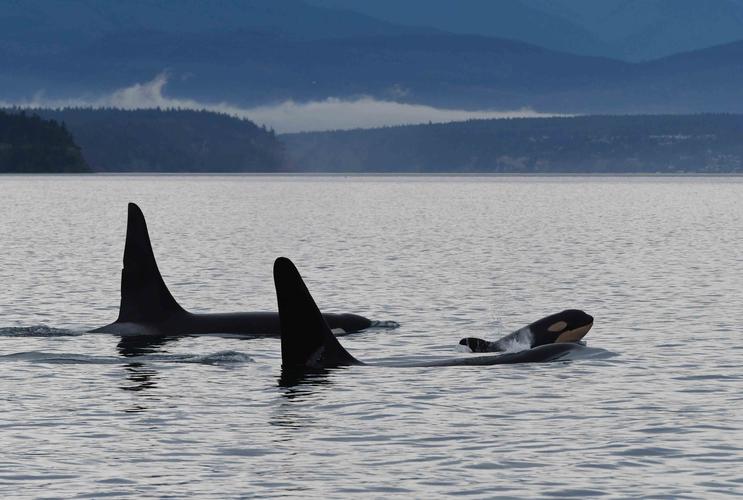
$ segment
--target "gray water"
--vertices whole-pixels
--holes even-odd
[[[233,498],[258,496],[337,497],[527,497],[693,498],[743,494],[743,204],[743,178],[291,177],[71,177],[0,177],[0,444],[0,497],[170,497]],[[496,337],[564,308],[582,308],[597,318],[587,344],[611,355],[548,364],[408,369],[362,366],[335,370],[292,387],[281,387],[279,340],[208,337],[183,338],[148,346],[120,346],[118,337],[78,333],[116,319],[127,201],[137,201],[146,214],[161,272],[176,298],[189,310],[220,312],[276,309],[271,270],[275,256],[292,257],[321,308],[401,322],[399,330],[378,329],[341,339],[350,352],[366,362],[464,356],[456,344],[462,336]]]

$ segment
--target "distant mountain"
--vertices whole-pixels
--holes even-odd
[[[561,17],[583,27],[612,47],[614,55],[631,60],[648,60],[683,52],[692,51],[743,39],[743,0],[523,0],[547,13]]]
[[[615,50],[591,29],[572,19],[568,12],[551,12],[542,5],[533,5],[526,0],[317,0],[307,0],[313,5],[345,9],[370,15],[390,22],[413,26],[429,26],[460,34],[472,34],[519,40],[555,50],[586,55],[608,56],[616,55]]]
[[[298,100],[324,99],[329,97],[350,98],[365,95],[381,98],[448,106],[504,108],[542,105],[545,99],[534,100],[536,96],[584,88],[592,82],[621,78],[625,63],[565,54],[510,40],[436,33],[330,38],[313,40],[289,38],[277,34],[250,30],[192,33],[140,30],[114,32],[100,36],[93,41],[61,48],[57,52],[32,55],[0,55],[4,75],[12,75],[7,82],[17,88],[15,96],[43,91],[48,96],[81,96],[107,92],[139,82],[147,81],[167,69],[173,76],[167,91],[172,95],[211,101],[225,101],[242,105],[254,105],[291,99]],[[6,87],[0,99],[11,100],[14,93]]]
[[[104,38],[81,53],[89,64],[73,72],[77,82],[89,74],[90,81],[108,81],[123,67],[128,75],[139,75],[140,81],[167,66],[177,74],[189,74],[189,79],[174,81],[170,88],[175,94],[206,99],[216,95],[231,102],[250,104],[291,99],[306,100],[340,97],[349,98],[367,95],[382,99],[389,99],[447,107],[458,106],[473,108],[483,107],[496,109],[540,106],[574,110],[575,101],[565,105],[551,99],[557,94],[579,92],[608,81],[620,82],[629,69],[627,64],[606,59],[590,58],[555,52],[519,42],[481,37],[443,34],[345,38],[307,41],[294,41],[254,32],[237,32],[187,37],[156,33],[142,33]],[[58,67],[59,73],[64,74],[65,67]],[[590,109],[586,102],[580,109]],[[51,62],[46,69],[55,68]]]
[[[639,61],[700,49],[743,39],[743,0],[318,0],[82,0],[3,0],[0,4],[0,54],[5,50],[17,56],[62,55],[71,47],[93,42],[101,37],[118,33],[159,32],[174,34],[245,31],[258,31],[293,39],[310,39],[431,33],[436,30],[519,40],[558,51]]]
[[[246,107],[288,100],[354,99],[362,96],[442,107],[501,110],[528,107],[539,111],[565,113],[667,113],[743,111],[743,87],[738,85],[743,69],[737,43],[685,53],[643,63],[629,63],[613,59],[575,55],[509,39],[448,33],[420,27],[410,28],[349,11],[314,6],[298,0],[219,0],[215,2],[154,0],[70,0],[63,3],[46,0],[6,0],[0,6],[0,102],[10,103],[36,96],[40,101],[70,97],[88,99],[145,81],[167,70],[171,77],[166,90],[169,96],[207,102],[225,102]],[[482,7],[519,10],[522,0],[485,1]],[[554,0],[550,16],[558,17],[568,10],[569,0]],[[600,4],[626,10],[630,0],[606,0]],[[601,9],[582,8],[583,18],[600,19]],[[431,12],[448,0],[427,0]],[[530,13],[545,2],[529,0]],[[743,0],[717,0],[733,7]],[[648,0],[639,5],[660,5],[661,0]],[[417,0],[408,0],[400,5],[416,5]],[[384,6],[387,0],[369,3]],[[687,0],[673,0],[683,7]]]
[[[177,110],[149,110],[129,111],[113,109],[65,109],[61,110],[36,110],[41,116],[65,123],[80,146],[87,161],[95,171],[112,172],[272,172],[280,169],[284,162],[282,147],[273,132],[264,129],[249,121],[215,113]]]
[[[437,32],[433,29],[398,26],[354,12],[316,7],[299,0],[129,0],[1,0],[0,12],[0,100],[15,99],[39,92],[49,95],[88,95],[151,78],[163,70],[186,67],[180,77],[189,78],[192,65],[209,57],[200,47],[202,40],[214,50],[227,50],[220,60],[241,59],[244,51],[247,58],[270,59],[273,46],[260,43],[262,39],[277,43],[360,36],[386,36]],[[260,61],[248,76],[226,70],[218,77],[261,79],[265,72]],[[194,67],[194,76],[204,79],[211,67]],[[312,59],[292,62],[311,65]],[[210,94],[216,88],[204,88],[203,94]],[[193,50],[197,53],[192,61],[188,52]]]
[[[348,172],[422,172],[433,173],[476,172],[525,173],[676,173],[681,172],[714,173],[743,172],[743,115],[708,115],[630,116],[595,116],[564,118],[540,118],[474,121],[347,131],[289,134],[279,136],[286,146],[291,171]]]
[[[91,170],[82,157],[80,149],[64,126],[53,120],[45,120],[34,114],[13,110],[9,112],[0,110],[0,173],[50,173],[87,172]]]
[[[613,57],[636,61],[646,60],[731,42],[743,38],[743,0],[391,0],[307,0],[316,5],[347,9],[366,14],[394,23],[431,26],[456,33],[481,35],[517,39],[556,50],[586,55]]]
[[[4,0],[0,6],[0,40],[16,49],[21,45],[13,42],[33,43],[36,47],[44,47],[48,50],[78,42],[94,40],[105,34],[138,31],[160,31],[170,33],[196,33],[253,30],[268,32],[287,37],[309,39],[366,35],[392,35],[412,32],[412,28],[402,27],[355,12],[327,9],[310,5],[300,0],[156,0]]]

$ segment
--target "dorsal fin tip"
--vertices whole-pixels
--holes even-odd
[[[128,211],[127,226],[124,257],[124,266],[148,266],[157,268],[144,215],[140,208],[134,203],[128,203]]]
[[[121,301],[118,322],[149,322],[162,321],[174,313],[184,311],[171,295],[164,282],[158,268],[152,248],[146,223],[143,213],[136,204],[129,202],[128,207],[128,214],[126,240],[125,244],[121,285]]]
[[[130,202],[128,204],[128,210],[127,227],[133,224],[137,225],[142,224],[146,226],[144,215],[140,207],[136,203]]]

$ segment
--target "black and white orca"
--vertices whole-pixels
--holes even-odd
[[[472,352],[506,352],[515,350],[528,349],[548,344],[578,342],[587,334],[593,325],[593,317],[580,310],[570,309],[546,317],[532,323],[496,341],[491,342],[486,340],[471,337],[460,340],[459,344],[467,346]]]
[[[274,262],[274,277],[281,327],[282,376],[290,378],[295,374],[316,371],[337,367],[364,364],[349,353],[333,334],[330,327],[318,308],[295,266],[289,259],[282,257]],[[410,367],[458,366],[467,365],[490,365],[558,361],[573,351],[585,348],[579,343],[554,343],[543,345],[515,353],[487,356],[461,357],[425,362],[385,364],[385,366]]]
[[[215,333],[278,337],[280,333],[279,315],[275,312],[250,312],[215,314],[198,314],[190,313],[178,304],[166,286],[156,263],[143,213],[135,203],[129,203],[128,208],[128,217],[121,283],[121,295],[119,315],[115,322],[91,331],[95,333],[109,333],[124,336],[142,335],[157,336],[203,334]],[[375,325],[370,319],[354,314],[328,314],[322,315],[330,327],[339,333],[350,333],[360,331]]]

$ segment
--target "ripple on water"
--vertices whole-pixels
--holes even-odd
[[[60,328],[56,328],[41,324],[23,327],[0,327],[0,337],[56,337],[75,336],[82,335],[82,332]]]
[[[473,178],[83,177],[5,177],[0,184],[0,284],[0,378],[2,385],[0,497],[77,497],[194,498],[391,496],[424,498],[449,495],[477,498],[510,497],[706,498],[743,495],[741,414],[743,350],[737,331],[743,300],[739,246],[743,238],[743,178]],[[496,338],[564,308],[582,308],[597,319],[586,339],[595,355],[547,365],[416,369],[364,366],[328,371],[296,381],[281,380],[279,339],[188,337],[141,345],[120,345],[118,337],[79,334],[74,325],[104,325],[116,318],[127,201],[137,201],[146,213],[159,266],[179,303],[201,311],[276,310],[271,265],[278,254],[293,258],[322,309],[390,319],[370,331],[341,340],[358,359],[391,361],[469,355],[455,350],[461,337]]]
[[[227,365],[235,363],[248,363],[253,361],[251,357],[245,353],[234,351],[224,351],[208,354],[194,354],[150,355],[132,356],[124,358],[116,356],[99,356],[69,353],[31,351],[0,355],[0,361],[24,361],[36,363],[63,364],[113,364],[117,365],[124,364],[149,363],[188,363],[214,365]]]

